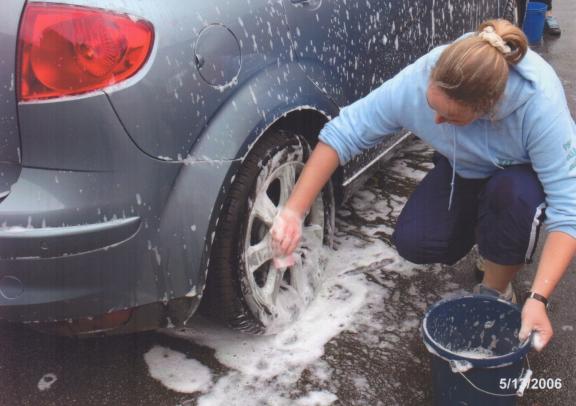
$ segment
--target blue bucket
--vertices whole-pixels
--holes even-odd
[[[527,5],[526,12],[523,24],[523,30],[527,37],[530,44],[536,44],[541,41],[543,34],[545,19],[545,15],[548,7],[546,4],[538,2],[529,2]]]
[[[475,405],[515,405],[517,397],[523,394],[522,382],[528,383],[532,371],[523,368],[525,358],[530,348],[530,339],[520,344],[518,336],[521,325],[521,313],[519,307],[493,297],[481,295],[471,295],[438,302],[427,311],[422,326],[423,340],[431,355],[431,366],[435,399],[435,405],[454,405],[458,404]]]

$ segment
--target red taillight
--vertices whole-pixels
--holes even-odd
[[[135,74],[145,63],[151,51],[154,37],[152,25],[144,20],[138,20],[126,15],[91,8],[43,3],[32,3],[26,7],[21,25],[19,39],[19,99],[24,101],[51,98],[84,93],[100,89],[123,80]]]

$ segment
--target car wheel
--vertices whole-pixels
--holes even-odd
[[[311,152],[310,146],[304,138],[285,131],[280,131],[267,136],[256,145],[245,159],[232,185],[222,212],[211,252],[207,284],[207,297],[203,304],[203,311],[219,318],[232,328],[258,334],[268,334],[276,332],[295,320],[315,295],[318,288],[323,265],[321,252],[323,244],[330,242],[334,215],[333,194],[331,184],[327,185],[315,201],[304,221],[302,241],[296,252],[295,265],[283,270],[274,269],[269,230],[276,215],[288,198],[300,173]]]

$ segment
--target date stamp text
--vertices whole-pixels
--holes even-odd
[[[539,378],[531,377],[526,380],[522,378],[501,378],[499,382],[499,388],[502,390],[517,390],[525,384],[525,389],[532,390],[557,390],[562,389],[562,378]]]

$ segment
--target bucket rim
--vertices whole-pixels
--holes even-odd
[[[532,11],[536,11],[538,12],[542,10],[547,11],[547,7],[548,7],[546,3],[539,2],[535,2],[529,1],[526,6],[526,10],[527,12]]]
[[[520,307],[517,305],[493,296],[481,294],[468,294],[466,295],[443,299],[435,303],[428,309],[422,322],[422,332],[424,341],[429,352],[447,361],[456,360],[468,361],[474,367],[499,367],[508,365],[522,359],[531,350],[531,342],[530,337],[521,343],[517,350],[506,354],[496,356],[481,358],[473,358],[464,356],[447,349],[436,341],[429,332],[427,326],[427,322],[431,313],[439,307],[451,302],[473,299],[485,299],[490,301],[502,303],[520,312]]]

